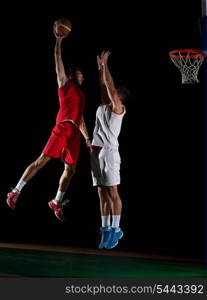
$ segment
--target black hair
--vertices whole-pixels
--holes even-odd
[[[82,73],[82,69],[78,67],[70,67],[67,71],[66,73],[71,79],[74,83],[78,84],[76,76],[76,72],[78,71]]]
[[[125,103],[130,97],[130,91],[124,86],[121,86],[117,87],[118,94],[119,92],[121,96],[122,103]]]

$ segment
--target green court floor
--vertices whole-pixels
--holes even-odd
[[[22,249],[0,248],[0,272],[1,276],[13,274],[25,277],[57,277],[104,278],[139,278],[143,277],[148,278],[165,277],[205,277],[205,267],[204,263],[175,261],[159,259],[134,257],[90,254],[70,253],[64,253],[53,251],[46,251]]]

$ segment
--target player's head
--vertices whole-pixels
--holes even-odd
[[[84,80],[84,77],[81,69],[77,67],[72,67],[68,70],[67,74],[70,80],[79,85],[83,85],[82,84]]]
[[[130,91],[124,86],[120,86],[117,88],[117,92],[122,102],[123,103],[127,101],[129,99],[130,95]]]

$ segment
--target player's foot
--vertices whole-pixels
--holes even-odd
[[[100,230],[101,237],[101,241],[99,245],[99,249],[103,249],[105,246],[105,244],[107,244],[109,237],[110,239],[111,231],[111,227],[101,227]]]
[[[107,244],[105,246],[106,249],[111,249],[117,246],[119,241],[119,239],[121,239],[123,235],[123,233],[120,228],[116,228],[112,227],[111,232],[111,234]]]
[[[16,202],[20,194],[20,192],[14,189],[15,190],[13,190],[7,194],[7,199],[6,201],[9,207],[13,209],[15,209],[16,205]]]
[[[66,220],[62,211],[63,207],[63,205],[65,205],[68,201],[69,203],[69,200],[65,200],[65,201],[61,203],[62,202],[55,204],[57,203],[53,201],[55,200],[52,200],[48,202],[49,207],[53,210],[55,215],[60,221],[64,221]]]

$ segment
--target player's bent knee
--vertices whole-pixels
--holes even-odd
[[[107,191],[112,201],[116,201],[118,198],[119,194],[118,193],[117,186],[111,186],[107,188]]]
[[[64,171],[69,175],[74,175],[74,174],[76,170],[75,166],[65,164]]]
[[[101,197],[105,192],[104,187],[102,186],[98,186],[98,193]]]

